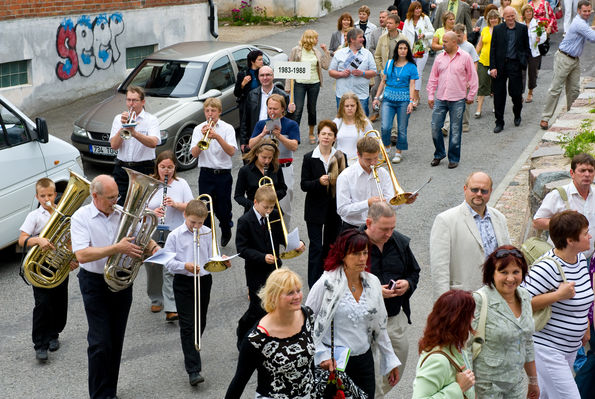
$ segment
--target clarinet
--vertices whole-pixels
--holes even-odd
[[[168,178],[167,174],[164,178],[164,183],[165,185],[163,189],[162,205],[161,207],[163,211],[163,215],[160,219],[160,224],[165,224],[166,208],[165,204],[164,204],[166,196],[167,196],[167,191],[168,185],[167,187],[168,182]]]
[[[164,184],[162,202],[161,208],[163,211],[163,216],[159,220],[159,224],[157,225],[156,234],[154,237],[156,237],[155,241],[162,247],[164,246],[169,230],[169,226],[165,225],[166,207],[164,203],[167,195],[167,190],[168,176],[166,175],[164,179]]]

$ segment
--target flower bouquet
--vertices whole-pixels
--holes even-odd
[[[414,43],[413,50],[413,57],[416,58],[422,58],[424,55],[426,49],[421,39],[419,39]]]
[[[537,39],[535,45],[536,47],[539,43],[539,37],[544,33],[546,29],[548,24],[548,20],[544,18],[539,18],[538,21],[535,31],[537,36]]]

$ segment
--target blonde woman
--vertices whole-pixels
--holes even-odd
[[[494,10],[490,10],[486,17],[489,25],[482,29],[481,34],[476,47],[476,50],[480,57],[477,66],[477,70],[479,85],[477,99],[477,108],[474,117],[476,118],[480,118],[482,113],[482,109],[485,97],[491,95],[492,91],[492,78],[488,75],[488,71],[490,63],[490,51],[493,28],[500,23],[500,17],[498,11]]]
[[[443,52],[443,43],[442,39],[445,33],[453,30],[455,23],[455,14],[449,11],[442,15],[442,27],[435,30],[431,46],[432,50],[439,52]]]
[[[295,81],[294,90],[294,100],[296,107],[293,119],[300,124],[302,114],[306,96],[308,101],[307,106],[309,133],[309,138],[311,145],[316,142],[314,131],[317,121],[316,107],[317,103],[317,99],[322,82],[322,69],[328,70],[331,59],[330,54],[325,44],[320,44],[320,50],[315,47],[318,43],[318,32],[309,29],[304,32],[298,45],[292,49],[289,57],[289,61],[306,62],[310,65],[310,79],[299,79]],[[286,89],[289,89],[289,84],[286,84]]]
[[[336,149],[342,151],[347,157],[349,165],[357,158],[357,141],[368,131],[374,129],[365,114],[363,108],[356,94],[349,92],[344,94],[341,98],[337,115],[333,122],[337,125],[338,131],[336,138]]]

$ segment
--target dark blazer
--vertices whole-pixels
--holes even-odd
[[[506,63],[507,43],[507,28],[506,23],[501,23],[493,28],[492,39],[490,49],[490,69],[503,70]],[[515,22],[516,39],[515,44],[518,60],[522,68],[526,68],[528,56],[531,55],[528,36],[527,26],[521,23]]]
[[[247,212],[251,209],[254,204],[254,200],[255,194],[258,188],[258,181],[264,176],[256,166],[254,162],[253,162],[241,167],[238,173],[234,195],[234,199],[236,202],[244,207],[244,211]],[[267,175],[271,178],[275,187],[276,194],[279,201],[286,196],[287,187],[284,181],[283,173],[281,167],[279,167],[276,173],[272,167],[267,171]]]
[[[300,186],[302,191],[306,192],[306,196],[304,210],[304,218],[306,222],[322,224],[327,220],[327,216],[330,212],[336,214],[336,197],[331,195],[330,190],[327,190],[327,187],[320,184],[319,179],[323,175],[327,174],[322,161],[317,158],[312,158],[313,150],[304,155],[302,166]],[[346,165],[348,160],[344,154]],[[341,221],[337,214],[338,222]]]
[[[260,109],[262,94],[261,88],[260,86],[249,91],[245,101],[244,113],[244,117],[241,122],[240,131],[240,145],[247,145],[254,129],[254,127],[259,120]],[[289,104],[289,95],[287,93],[276,86],[273,86],[273,93],[283,95],[286,101],[286,104]]]
[[[266,254],[272,254],[272,249],[270,236],[267,228],[262,227],[253,209],[251,209],[238,219],[236,235],[236,248],[240,257],[245,260],[245,269],[247,285],[249,289],[256,291],[265,284],[267,278],[271,272],[275,270],[275,265],[266,263],[265,258]],[[284,242],[284,236],[279,222],[271,223],[271,228],[276,256],[279,257],[279,244]],[[270,215],[270,221],[276,220],[280,217],[276,209]],[[281,260],[277,259],[278,266],[281,267]]]
[[[241,87],[241,84],[245,76],[249,75],[249,69],[245,69],[238,72],[236,80],[236,84],[234,90],[234,95],[237,97],[238,101],[244,101],[248,94],[250,90],[252,90],[251,86],[252,82],[250,82],[244,86],[244,88]],[[259,69],[255,69],[255,76],[257,82],[258,80],[258,73]],[[259,87],[261,82],[258,82]]]

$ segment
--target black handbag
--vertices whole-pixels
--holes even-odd
[[[544,43],[538,45],[538,49],[541,56],[545,56],[548,52],[550,48],[550,41],[549,36]]]

